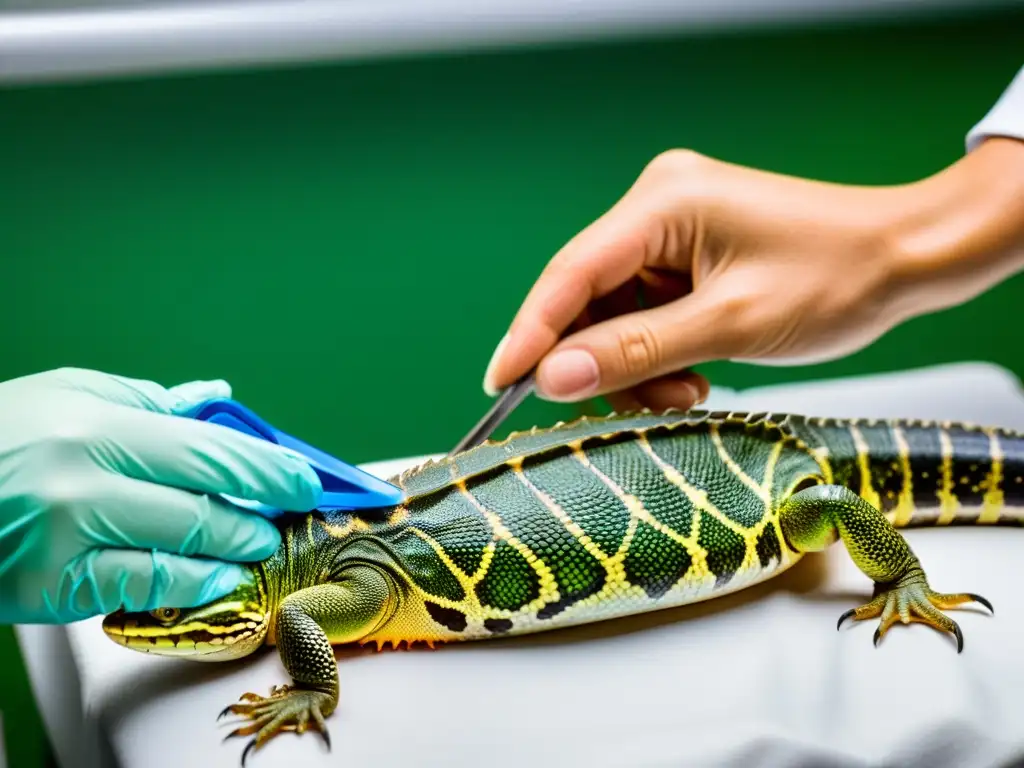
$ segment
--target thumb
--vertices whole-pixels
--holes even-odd
[[[538,395],[549,400],[570,402],[633,388],[643,383],[701,363],[733,357],[741,353],[743,339],[732,306],[736,303],[719,301],[710,291],[698,291],[668,304],[619,316],[588,327],[563,339],[538,365],[536,381]]]

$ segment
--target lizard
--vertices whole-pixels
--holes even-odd
[[[704,601],[765,581],[795,565],[805,555],[841,542],[858,569],[875,584],[872,599],[841,614],[838,623],[876,619],[875,646],[896,622],[919,622],[955,636],[958,654],[965,644],[959,625],[944,612],[975,601],[994,613],[991,602],[976,593],[936,593],[900,528],[957,524],[1020,525],[1024,517],[1024,435],[1008,429],[942,421],[810,417],[791,414],[669,409],[614,413],[520,431],[439,460],[429,460],[390,479],[405,492],[402,504],[370,511],[315,511],[278,518],[283,542],[274,556],[250,566],[251,576],[231,594],[196,608],[167,607],[149,612],[115,611],[102,619],[107,637],[132,650],[199,661],[219,661],[243,658],[265,645],[275,647],[292,684],[274,687],[266,697],[248,691],[220,713],[248,718],[227,736],[250,736],[241,759],[282,731],[317,730],[331,749],[326,721],[339,702],[339,674],[333,646],[351,644],[395,648],[515,636]]]

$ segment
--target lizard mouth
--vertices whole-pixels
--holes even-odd
[[[186,653],[190,654],[212,652],[225,644],[228,636],[216,634],[209,629],[203,628],[162,632],[160,627],[145,626],[132,619],[133,614],[121,613],[105,617],[103,624],[104,631],[109,638],[119,644],[134,650],[164,654]]]
[[[159,655],[187,657],[196,660],[220,660],[248,655],[263,643],[269,624],[269,613],[248,611],[241,615],[236,611],[206,615],[199,611],[177,614],[133,612],[121,610],[105,616],[102,624],[104,632],[113,642],[135,651]]]

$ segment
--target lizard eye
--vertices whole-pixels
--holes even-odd
[[[152,616],[162,622],[174,622],[180,615],[180,610],[176,608],[161,608],[151,612]]]

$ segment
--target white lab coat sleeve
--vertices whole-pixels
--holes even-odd
[[[966,148],[969,153],[979,146],[985,139],[993,137],[1009,137],[1024,140],[1024,65],[1013,80],[990,111],[968,132],[966,139]]]

